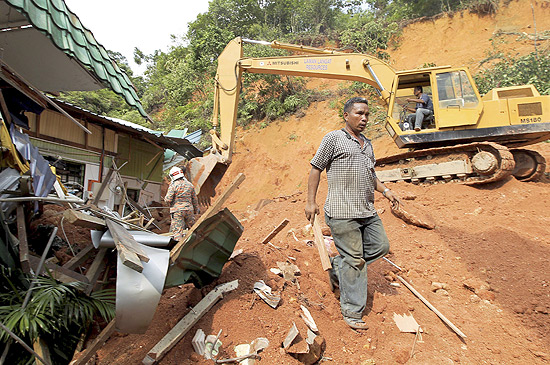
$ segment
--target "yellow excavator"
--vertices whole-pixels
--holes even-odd
[[[376,89],[387,108],[385,128],[398,147],[408,151],[400,154],[377,159],[377,177],[384,182],[408,181],[413,182],[458,181],[468,184],[481,184],[500,180],[510,175],[522,181],[536,180],[544,174],[546,164],[545,159],[537,152],[520,147],[550,139],[550,96],[541,96],[534,86],[528,85],[493,89],[481,98],[467,67],[434,67],[397,72],[385,62],[369,55],[274,42],[253,41],[237,37],[229,43],[219,57],[216,77],[211,151],[210,155],[190,160],[188,168],[189,176],[203,202],[214,195],[214,189],[232,160],[242,72],[289,75],[364,82]],[[414,86],[420,86],[433,100],[433,117],[425,120],[421,131],[402,129],[406,99],[414,97]],[[279,57],[243,58],[243,42],[259,44],[303,54]]]

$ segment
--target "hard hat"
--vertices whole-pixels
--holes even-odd
[[[175,181],[176,180],[184,177],[184,174],[181,168],[175,166],[171,168],[169,173],[171,181]]]

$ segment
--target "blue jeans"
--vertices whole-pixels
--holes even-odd
[[[367,298],[367,265],[381,258],[389,252],[389,242],[380,218],[376,213],[374,216],[366,218],[346,219],[332,219],[325,214],[326,223],[330,227],[335,244],[340,255],[333,258],[332,263],[333,267],[329,274],[334,279],[338,281],[340,289],[340,301],[342,314],[347,317],[360,319],[366,306]]]

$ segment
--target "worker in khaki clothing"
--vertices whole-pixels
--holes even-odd
[[[170,232],[174,239],[179,240],[183,238],[184,230],[193,226],[196,220],[195,214],[201,213],[194,187],[184,176],[184,171],[178,167],[173,167],[170,171],[170,177],[171,181],[166,195],[164,199],[170,206],[171,221]]]
[[[344,128],[329,133],[324,137],[318,150],[311,162],[311,169],[308,182],[308,193],[305,211],[307,219],[311,221],[319,212],[316,197],[322,171],[327,170],[328,193],[324,209],[326,223],[330,228],[339,255],[331,259],[333,269],[329,272],[332,284],[339,287],[341,310],[345,323],[352,328],[365,330],[369,327],[362,318],[367,300],[367,265],[381,258],[389,252],[389,242],[380,218],[374,206],[374,191],[380,192],[396,207],[400,200],[375,176],[375,159],[371,142],[362,133],[366,127],[369,115],[367,99],[356,97],[346,101],[343,115],[345,122]]]

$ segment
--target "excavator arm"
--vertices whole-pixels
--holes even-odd
[[[354,53],[343,53],[331,50],[274,42],[264,42],[244,40],[239,37],[230,41],[218,59],[218,66],[215,81],[214,108],[211,134],[212,138],[212,150],[208,156],[192,159],[189,163],[189,177],[195,188],[202,203],[206,204],[215,193],[214,189],[231,163],[234,145],[242,72],[285,75],[356,81],[362,82],[372,86],[378,91],[381,99],[389,105],[390,91],[396,78],[396,72],[386,63],[372,56]],[[243,58],[243,42],[257,43],[280,49],[309,53],[306,55],[299,55],[279,57]]]

